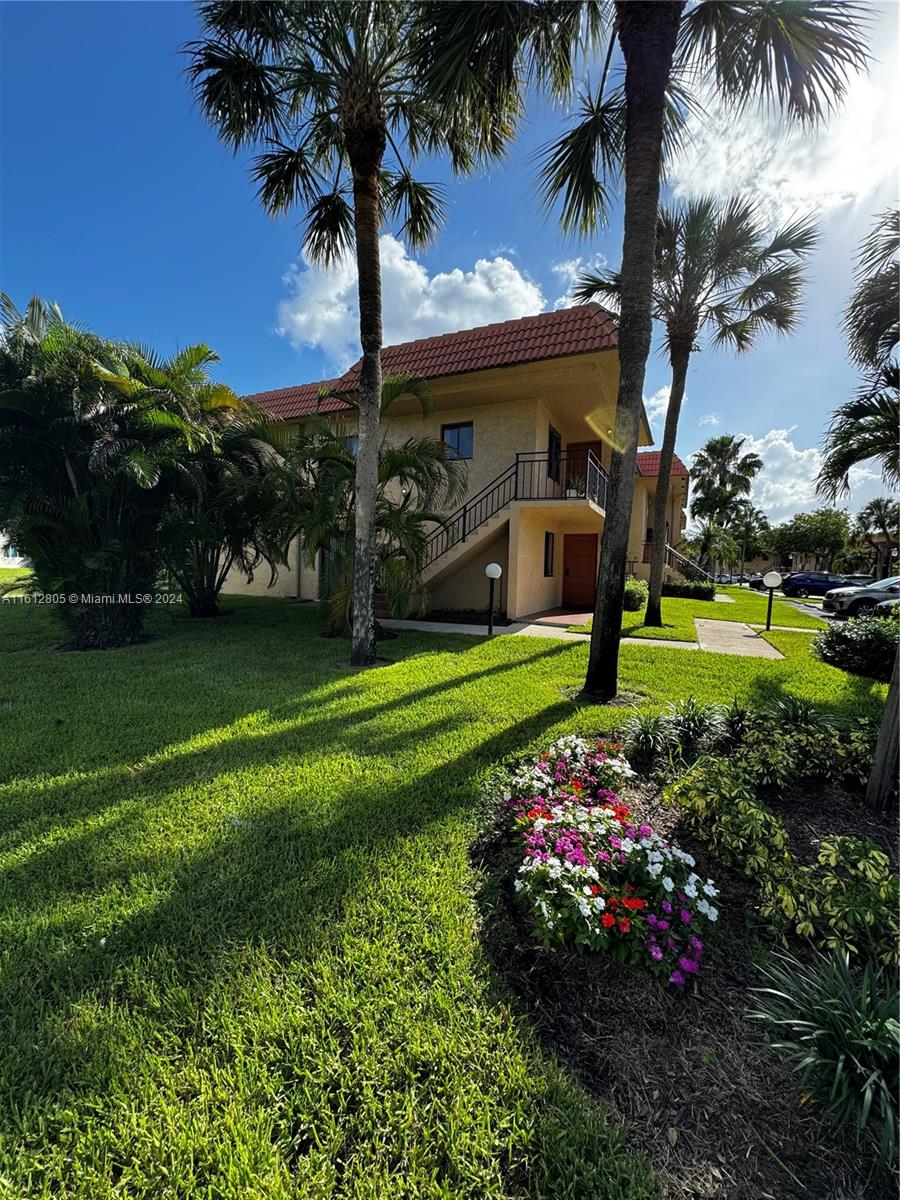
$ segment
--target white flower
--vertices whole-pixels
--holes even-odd
[[[718,889],[716,889],[711,880],[707,880],[706,884],[703,887],[704,893],[708,896],[714,897],[718,895]]]
[[[697,889],[694,883],[689,882],[684,888],[685,895],[693,899],[697,897]]]
[[[669,876],[665,876],[661,881],[663,886],[667,892],[672,892],[674,889],[674,885],[673,881]]]

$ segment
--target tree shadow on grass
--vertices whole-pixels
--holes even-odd
[[[326,969],[341,972],[349,949],[365,945],[362,961],[377,964],[382,951],[393,968],[383,984],[388,989],[433,961],[436,977],[452,969],[447,921],[458,920],[467,902],[458,874],[459,822],[471,823],[481,775],[493,762],[538,741],[574,711],[570,701],[547,703],[502,728],[479,724],[476,696],[464,694],[470,685],[569,651],[555,644],[506,662],[493,664],[366,703],[353,679],[320,705],[309,697],[273,705],[260,728],[238,729],[221,744],[187,746],[128,771],[127,795],[120,763],[103,781],[99,803],[92,804],[91,779],[58,784],[49,799],[36,784],[33,798],[58,835],[8,865],[0,880],[0,905],[19,946],[0,979],[0,1009],[6,1016],[5,1070],[20,1100],[15,1129],[43,1127],[54,1137],[56,1100],[71,1107],[68,1130],[122,1092],[123,1044],[119,1019],[137,1023],[142,1044],[131,1048],[135,1078],[148,1076],[151,1046],[183,1054],[198,1037],[197,1054],[211,1053],[208,1034],[199,1034],[208,997],[224,995],[244,967],[298,979],[315,993]],[[575,1197],[592,1195],[589,1183],[571,1188],[611,1146],[563,1080],[548,1074],[543,1096],[545,1122],[536,1121],[528,1171],[505,1163],[529,1195],[553,1195],[557,1183]],[[355,753],[347,778],[320,803],[307,778],[292,796],[290,774],[297,764],[332,771],[345,752]],[[418,1088],[424,1111],[440,1097],[440,1076],[454,1065],[440,1061],[412,1083],[403,1074],[411,1048],[395,1045],[399,1096]],[[419,873],[419,852],[454,890],[444,911],[427,916],[437,896],[433,880]],[[586,1147],[583,1160],[564,1163],[561,1146],[569,1109]],[[154,838],[154,826],[185,822],[191,834],[173,855],[171,838]],[[336,1119],[350,1127],[359,1097],[334,1099]],[[274,1116],[279,1144],[289,1140],[297,1166],[308,1142],[285,1131]],[[199,824],[191,795],[200,787],[212,818]],[[379,729],[379,718],[398,714],[409,727]],[[351,1152],[342,1141],[331,1157],[339,1164]],[[276,1045],[268,1059],[275,1075],[282,1065]],[[234,1047],[225,1044],[214,1053],[233,1058]],[[507,1118],[502,1105],[489,1118],[502,1123]],[[230,779],[224,801],[217,786]],[[426,718],[439,701],[445,711]],[[26,816],[29,839],[38,832]]]

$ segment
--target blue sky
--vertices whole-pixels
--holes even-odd
[[[221,353],[220,376],[241,392],[255,391],[333,375],[355,356],[354,282],[351,268],[328,275],[301,261],[295,221],[268,219],[254,198],[244,158],[223,149],[192,104],[178,48],[197,33],[193,7],[172,3],[0,3],[0,287],[21,304],[34,292],[59,301],[67,315],[106,334],[139,339],[167,352],[201,339]],[[686,457],[714,432],[744,433],[768,462],[754,497],[776,519],[812,505],[817,448],[829,412],[852,392],[856,377],[846,361],[838,317],[850,285],[853,249],[876,213],[893,200],[896,159],[893,119],[898,8],[873,9],[873,70],[853,85],[844,110],[815,139],[785,132],[756,117],[736,121],[714,110],[672,172],[670,188],[679,195],[715,188],[751,190],[777,215],[812,210],[821,218],[822,242],[812,266],[805,324],[790,341],[769,340],[738,363],[724,353],[694,355],[678,449]],[[536,312],[560,302],[576,260],[619,262],[621,206],[613,204],[608,229],[586,244],[564,240],[537,212],[530,154],[560,126],[563,113],[535,109],[506,163],[472,179],[452,182],[442,164],[427,164],[418,174],[448,184],[447,226],[428,253],[411,256],[389,235],[383,243],[387,340],[399,340]],[[657,353],[650,361],[645,394],[658,431],[665,405],[666,365]],[[853,491],[851,509],[882,490],[877,477],[863,470]]]

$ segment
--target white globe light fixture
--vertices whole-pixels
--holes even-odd
[[[489,608],[488,631],[489,636],[493,636],[494,610],[494,598],[496,581],[501,577],[503,572],[500,564],[496,563],[488,563],[485,568],[485,575],[489,581]]]
[[[777,571],[773,570],[765,573],[763,577],[763,584],[768,590],[768,599],[766,628],[767,632],[771,627],[771,623],[774,589],[780,587],[783,581],[782,575]]]

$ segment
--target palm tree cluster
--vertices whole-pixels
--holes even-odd
[[[744,440],[725,434],[711,438],[693,458],[691,466],[691,491],[690,514],[698,523],[693,535],[686,539],[686,546],[706,570],[715,573],[722,564],[731,567],[742,565],[760,551],[769,523],[764,513],[749,501],[753,481],[763,467],[762,459],[753,452],[743,452]]]
[[[23,315],[5,294],[0,302],[0,523],[31,562],[37,590],[61,597],[56,609],[77,648],[103,648],[131,643],[141,636],[146,610],[143,598],[154,593],[165,564],[182,584],[194,611],[210,611],[221,585],[205,587],[198,561],[186,548],[208,537],[204,553],[228,568],[237,556],[248,572],[256,532],[245,513],[240,531],[209,533],[222,511],[204,503],[214,493],[218,507],[230,492],[239,508],[244,504],[240,481],[262,478],[270,459],[259,435],[261,416],[208,373],[217,356],[204,345],[191,346],[165,361],[148,349],[105,339],[66,321],[58,307],[33,298]]]
[[[362,361],[359,383],[359,449],[355,470],[355,521],[352,661],[362,665],[374,661],[373,583],[382,325],[378,234],[383,222],[396,219],[413,246],[432,236],[442,213],[438,194],[412,178],[409,165],[422,155],[446,150],[456,171],[467,171],[481,158],[500,155],[513,139],[532,90],[571,102],[580,64],[600,63],[599,78],[582,83],[574,125],[544,151],[540,175],[545,205],[560,208],[562,228],[587,235],[605,218],[611,184],[624,180],[625,212],[620,294],[620,379],[611,476],[586,692],[599,699],[614,696],[629,526],[645,367],[651,344],[657,215],[663,155],[677,144],[700,86],[713,79],[718,97],[737,109],[757,100],[809,125],[819,121],[843,96],[848,76],[867,62],[861,6],[813,0],[704,0],[690,7],[682,0],[543,0],[539,3],[450,4],[272,0],[266,4],[204,3],[199,7],[204,37],[188,46],[192,84],[206,117],[230,146],[259,148],[253,169],[263,204],[274,213],[301,206],[306,214],[305,246],[309,256],[328,262],[353,247],[357,262]]]

